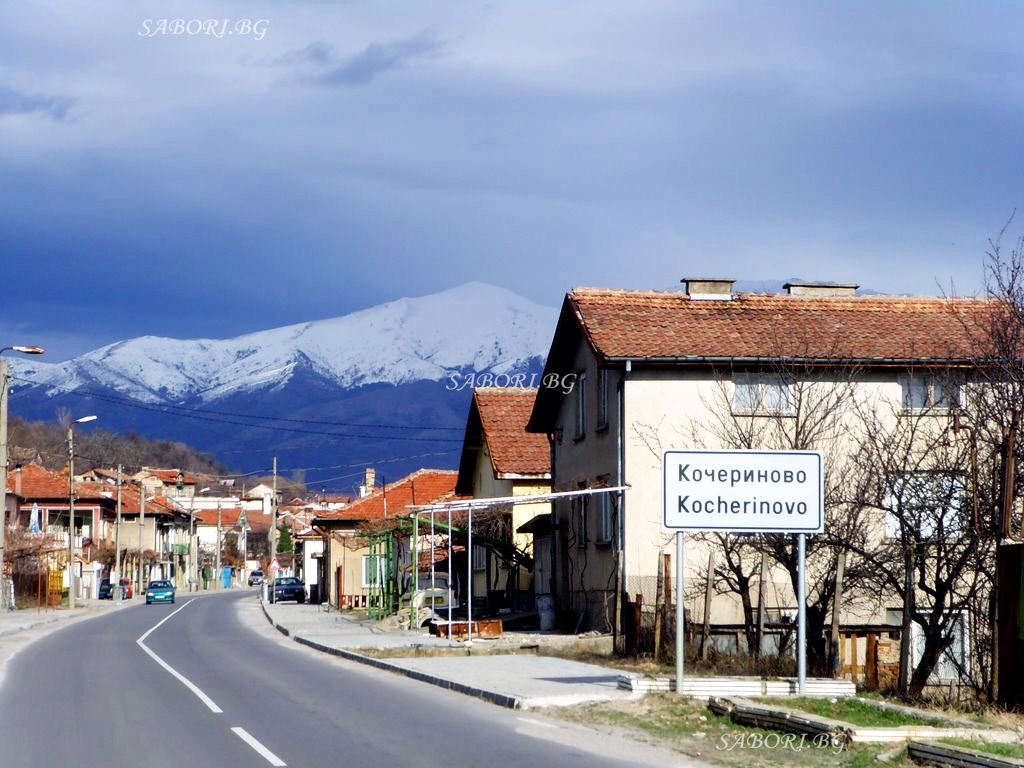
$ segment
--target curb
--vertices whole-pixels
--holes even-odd
[[[75,613],[69,616],[66,608],[58,611],[48,611],[41,615],[26,619],[27,623],[8,628],[0,628],[0,637],[7,637],[38,628],[46,625],[91,618],[113,610],[113,606],[97,605],[87,605],[74,609]]]
[[[433,685],[458,693],[475,697],[508,709],[524,709],[524,703],[521,699],[449,680],[415,670],[407,669],[380,659],[364,655],[353,651],[326,645],[293,633],[282,624],[275,622],[267,609],[267,605],[261,600],[261,607],[269,623],[282,634],[298,643],[322,652]]]
[[[33,629],[45,625],[60,621],[65,617],[59,616],[42,618],[34,622],[7,629],[0,629],[0,637],[4,637]]]

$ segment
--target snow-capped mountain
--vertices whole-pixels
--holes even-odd
[[[533,303],[509,291],[481,283],[471,283],[420,298],[404,298],[341,317],[292,325],[223,340],[183,340],[146,336],[107,345],[66,362],[52,364],[24,361],[21,374],[53,396],[100,384],[131,398],[152,402],[217,401],[239,393],[284,388],[301,368],[345,389],[371,384],[403,384],[425,380],[440,381],[453,370],[505,373],[524,369],[532,360],[545,354],[553,331],[557,311]]]
[[[270,456],[279,456],[286,465],[302,468],[344,462],[372,464],[393,462],[388,475],[425,465],[456,466],[458,429],[464,427],[469,388],[452,388],[453,375],[535,373],[541,371],[557,318],[557,309],[538,305],[503,288],[471,282],[433,295],[401,299],[340,317],[292,325],[228,339],[183,340],[144,336],[105,346],[65,362],[48,364],[33,358],[9,358],[16,385],[10,401],[12,414],[35,420],[52,420],[57,408],[100,415],[97,425],[111,432],[135,431],[147,436],[179,440],[216,454],[227,464],[242,470],[266,468]],[[437,459],[418,458],[422,452]]]

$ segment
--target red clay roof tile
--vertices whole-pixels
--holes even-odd
[[[791,357],[810,360],[854,360],[863,361],[968,359],[972,354],[973,336],[964,326],[979,322],[980,312],[991,311],[991,300],[885,296],[821,297],[740,293],[732,300],[695,300],[678,291],[634,291],[582,288],[571,291],[567,298],[590,345],[604,358],[660,359],[675,360],[766,358]]]
[[[478,411],[494,470],[499,476],[504,474],[534,476],[543,478],[550,477],[550,446],[545,435],[534,433],[526,433],[525,428],[532,412],[537,393],[535,388],[491,388],[474,389],[474,404]]]
[[[455,471],[429,469],[421,469],[395,482],[374,490],[370,495],[353,501],[342,509],[325,511],[317,515],[317,520],[350,520],[354,521],[375,520],[408,513],[408,505],[436,503],[453,498],[457,475]]]

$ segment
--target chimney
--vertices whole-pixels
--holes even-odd
[[[859,284],[844,284],[840,283],[791,281],[784,284],[783,288],[787,291],[789,295],[815,297],[855,297]]]
[[[15,493],[21,496],[22,488],[22,468],[20,464],[16,467],[15,474]]]
[[[360,499],[372,493],[375,487],[375,469],[371,467],[366,467],[364,475],[364,483],[360,487],[359,491]]]
[[[735,280],[719,278],[684,278],[680,281],[685,284],[687,296],[692,300],[707,300],[730,301],[733,297],[732,291]]]

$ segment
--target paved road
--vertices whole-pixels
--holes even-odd
[[[531,713],[512,712],[461,695],[302,649],[270,630],[251,594],[185,597],[176,605],[127,607],[61,629],[29,645],[10,660],[0,692],[0,761],[4,768],[49,768],[105,765],[117,768],[173,768],[293,766],[567,766],[688,765],[685,759]]]

